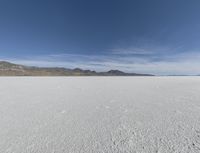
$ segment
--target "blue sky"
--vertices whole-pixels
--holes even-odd
[[[22,64],[41,66],[59,66],[70,68],[81,67],[79,68],[101,71],[112,69],[119,69],[128,72],[133,72],[159,74],[200,74],[200,0],[83,0],[1,0],[0,2],[0,59]]]

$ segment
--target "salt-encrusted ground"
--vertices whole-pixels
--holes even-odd
[[[5,77],[0,79],[0,153],[119,153],[189,153],[200,153],[200,77],[34,77]]]

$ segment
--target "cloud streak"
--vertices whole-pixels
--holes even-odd
[[[159,75],[180,75],[184,74],[193,75],[200,74],[200,54],[197,50],[192,52],[179,53],[169,54],[163,54],[161,57],[160,54],[148,53],[148,56],[132,56],[127,52],[128,56],[124,56],[120,54],[115,54],[112,52],[108,54],[100,55],[91,55],[69,54],[57,54],[38,56],[31,57],[15,58],[2,58],[0,59],[20,64],[30,65],[30,66],[53,67],[58,67],[75,68],[77,67],[85,69],[89,69],[99,71],[106,71],[112,69],[117,69],[122,70],[128,72],[145,73],[149,73]],[[146,54],[145,53],[144,49],[142,54]]]

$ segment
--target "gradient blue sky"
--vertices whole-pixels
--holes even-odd
[[[0,0],[0,59],[22,64],[41,66],[59,66],[71,68],[77,67],[101,71],[112,69],[118,69],[129,72],[160,74],[200,74],[200,0]]]

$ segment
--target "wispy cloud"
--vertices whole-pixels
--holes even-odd
[[[111,53],[113,54],[120,55],[150,55],[155,53],[156,52],[149,49],[136,47],[130,47],[128,48],[117,48],[111,49]]]
[[[100,71],[104,71],[112,69],[119,69],[127,72],[146,73],[157,74],[161,75],[174,74],[187,74],[191,75],[196,74],[200,74],[200,53],[198,50],[194,51],[189,51],[182,53],[178,53],[176,52],[168,54],[166,53],[161,54],[161,52],[158,53],[152,52],[145,53],[148,51],[141,49],[143,50],[139,52],[148,56],[136,56],[131,54],[138,51],[134,50],[130,50],[130,55],[128,49],[126,52],[129,56],[124,56],[120,54],[111,52],[111,53],[100,55],[92,55],[70,54],[55,54],[39,56],[30,57],[16,58],[1,58],[1,60],[5,60],[10,61],[16,63],[28,65],[32,66],[53,67],[59,67],[74,68],[79,67],[84,69],[88,69]]]

